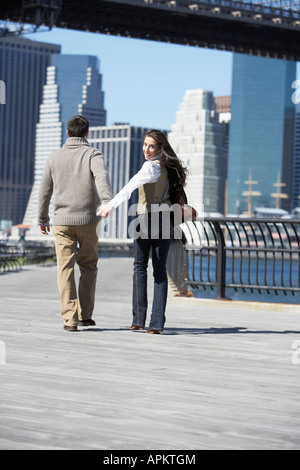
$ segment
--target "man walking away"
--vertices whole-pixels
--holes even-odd
[[[94,308],[98,255],[97,251],[98,239],[96,228],[100,218],[96,216],[97,208],[100,203],[109,202],[112,197],[111,187],[103,156],[100,151],[91,148],[87,140],[89,125],[88,119],[81,115],[76,115],[67,122],[67,133],[68,137],[63,147],[51,154],[46,164],[39,192],[39,219],[40,231],[47,236],[50,230],[49,207],[51,198],[54,193],[54,206],[53,229],[57,260],[57,277],[61,306],[61,314],[64,320],[64,329],[70,331],[76,331],[78,326],[92,326],[96,324],[92,317]],[[79,252],[77,262],[80,269],[80,276],[77,296],[74,273],[77,245],[79,245]]]

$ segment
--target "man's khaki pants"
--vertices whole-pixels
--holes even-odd
[[[91,319],[94,308],[95,291],[96,285],[98,256],[97,251],[98,237],[96,233],[97,222],[86,225],[62,226],[57,225],[53,226],[53,232],[55,236],[55,244],[57,260],[57,278],[61,304],[61,314],[66,325],[71,326],[77,325],[78,321]],[[75,281],[75,267],[77,244],[79,244],[79,253],[77,259],[77,263],[80,270],[80,276],[78,290],[78,296]]]

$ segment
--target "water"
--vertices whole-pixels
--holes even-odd
[[[298,261],[292,261],[291,272],[290,271],[290,263],[286,260],[281,266],[281,260],[267,260],[266,275],[264,272],[264,267],[263,260],[258,260],[258,268],[256,274],[256,260],[252,259],[250,263],[250,269],[248,274],[248,264],[243,259],[241,271],[239,262],[235,261],[234,265],[232,265],[232,259],[228,258],[226,262],[226,283],[232,283],[233,278],[235,282],[239,283],[252,284],[281,286],[281,279],[283,279],[283,286],[299,287],[299,265]],[[234,300],[255,301],[273,303],[279,303],[300,304],[300,292],[294,295],[290,292],[285,293],[277,290],[277,294],[273,291],[261,291],[261,294],[257,289],[253,289],[253,294],[249,288],[244,290],[240,288],[237,291],[233,288],[226,288],[225,292],[226,298]],[[215,281],[215,273],[216,257],[210,257],[208,267],[208,257],[202,257],[202,281]],[[201,286],[196,289],[190,288],[196,298],[208,298],[213,299],[217,298],[217,290],[215,286],[212,290],[209,286],[205,289]],[[193,269],[191,259],[189,261],[189,276],[191,280],[200,281],[200,257],[195,257],[194,271]],[[273,277],[273,261],[274,263],[274,280]]]

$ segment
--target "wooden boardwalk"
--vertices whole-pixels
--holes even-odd
[[[253,304],[211,302],[169,298],[166,328],[163,335],[151,335],[127,330],[131,322],[131,286],[132,260],[124,258],[100,259],[95,316],[97,327],[71,333],[63,331],[56,282],[56,267],[27,267],[18,273],[10,273],[0,276],[1,302],[0,363],[0,449],[69,449],[142,450],[263,449],[300,449],[300,352],[300,308],[284,306],[258,308]]]

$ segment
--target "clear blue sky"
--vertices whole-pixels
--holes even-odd
[[[105,93],[105,106],[107,110],[107,125],[116,122],[128,122],[132,125],[165,129],[170,129],[176,118],[176,113],[187,89],[193,89],[202,88],[213,92],[215,96],[227,95],[231,94],[231,81],[232,53],[226,52],[128,38],[124,38],[55,28],[51,31],[36,33],[24,36],[34,40],[62,45],[62,53],[69,54],[86,54],[99,56],[100,62],[100,70],[103,76],[103,89]]]

